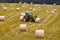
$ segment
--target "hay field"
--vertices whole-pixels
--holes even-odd
[[[39,9],[36,5],[38,4],[16,4],[14,3],[15,4],[9,3],[11,4],[8,3],[4,3],[6,4],[2,3],[0,3],[0,16],[3,16],[1,15],[6,16],[6,20],[4,21],[0,21],[0,40],[60,40],[60,5],[43,5],[41,4]],[[30,11],[34,14],[32,15],[35,15],[43,19],[43,22],[41,23],[37,23],[27,22],[23,22],[19,21],[20,13],[25,12],[27,12]],[[44,39],[40,38],[36,38],[35,36],[35,32],[37,29],[42,30],[46,31],[45,32],[45,35]],[[23,32],[19,30],[19,26],[20,24],[24,24],[24,23],[28,25],[27,28],[29,29],[27,31]],[[55,9],[57,10],[55,14],[51,14],[51,10],[52,10]],[[2,5],[5,4],[3,5],[8,8],[7,9],[6,11],[1,8],[3,8]],[[37,9],[34,11],[29,9],[30,7],[33,8]],[[18,7],[21,9],[18,11],[16,11],[17,6]],[[49,11],[47,14],[46,10],[50,10]],[[25,7],[26,8],[21,7],[24,5]],[[10,6],[8,5],[12,4],[12,6]]]

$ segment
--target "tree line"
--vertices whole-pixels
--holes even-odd
[[[33,2],[35,4],[41,4],[45,3],[48,4],[52,4],[57,3],[55,4],[60,4],[60,0],[0,0],[0,3],[6,3],[4,2],[11,3],[19,3],[20,2],[25,3],[23,2],[29,3]]]

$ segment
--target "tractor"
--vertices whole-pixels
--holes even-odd
[[[25,14],[26,15],[22,16],[22,20],[20,21],[31,22],[35,22],[35,20],[37,16],[32,16],[34,15],[30,12],[25,12]]]
[[[25,12],[25,14],[24,15],[20,17],[20,21],[31,22],[41,22],[43,20],[41,19],[36,17],[38,16],[32,16],[34,15],[30,12]]]

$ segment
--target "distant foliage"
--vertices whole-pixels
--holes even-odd
[[[60,0],[0,0],[0,2],[4,2],[15,3],[19,3],[20,2],[25,3],[23,2],[29,3],[33,2],[35,4],[41,4],[45,3],[48,4],[52,4],[57,3],[55,4],[60,4]]]

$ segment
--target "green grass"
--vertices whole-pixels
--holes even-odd
[[[40,10],[38,7],[36,7],[37,4],[13,4],[11,8],[10,5],[9,7],[10,3],[6,3],[4,4],[5,3],[0,3],[0,15],[1,17],[1,15],[6,16],[6,20],[3,22],[0,21],[0,40],[60,40],[60,5],[54,5],[56,6],[52,5],[42,5],[41,3],[40,8],[41,6]],[[44,20],[43,21],[42,23],[35,23],[27,22],[23,22],[19,21],[20,13],[25,12],[27,11],[30,11],[34,14],[32,15],[36,15]],[[39,29],[42,30],[46,31],[45,32],[45,36],[44,39],[40,38],[36,38],[35,35],[35,31]],[[28,26],[27,25],[28,30],[24,32],[23,32],[19,30],[19,25],[22,24],[27,24]],[[57,10],[56,14],[52,14],[49,12],[53,9],[57,9]],[[7,9],[5,12],[2,8],[4,7],[1,6],[2,4],[6,5],[4,6],[8,8]],[[37,9],[35,11],[29,10],[30,7],[35,8]],[[20,8],[20,11],[16,11],[15,8],[18,7]],[[25,5],[26,8],[22,8],[23,5]],[[50,10],[49,11],[47,14],[46,10]],[[15,9],[12,9],[13,8]]]

